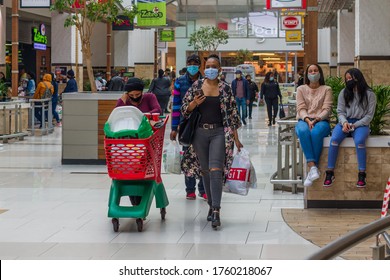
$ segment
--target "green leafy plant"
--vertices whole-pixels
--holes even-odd
[[[148,78],[142,78],[144,77],[140,78],[144,83],[144,89],[149,89],[150,85],[152,80]]]
[[[192,46],[195,51],[216,51],[220,44],[227,44],[229,36],[225,31],[217,28],[213,26],[202,26],[198,30],[191,34],[189,39],[188,46]]]
[[[237,64],[242,64],[246,61],[254,59],[253,58],[253,53],[247,49],[240,49],[237,51],[237,55],[236,60]]]
[[[64,27],[75,26],[80,36],[81,42],[81,50],[87,67],[87,71],[92,91],[96,91],[96,86],[94,82],[94,78],[91,61],[92,54],[90,41],[94,30],[94,27],[97,22],[119,23],[123,22],[117,16],[120,14],[128,17],[132,21],[138,12],[135,4],[128,8],[124,8],[122,4],[123,0],[56,0],[51,7],[51,10],[61,12],[69,14],[68,15],[64,23]]]
[[[345,87],[344,80],[342,77],[338,77],[330,76],[326,78],[325,83],[327,86],[331,87],[333,96],[333,104],[330,117],[331,126],[333,127],[337,124],[338,120],[337,115],[337,109],[338,97],[342,89]]]
[[[385,126],[388,124],[388,119],[390,115],[390,86],[381,85],[377,85],[372,87],[373,90],[376,96],[377,100],[376,108],[374,116],[370,124],[371,135],[382,135],[386,134],[384,131]]]
[[[83,86],[83,90],[86,91],[91,91],[91,83],[88,81],[84,83]]]

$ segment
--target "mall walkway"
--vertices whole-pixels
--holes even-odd
[[[111,219],[107,218],[107,204],[110,182],[105,166],[61,166],[61,128],[56,128],[53,134],[43,137],[28,137],[23,141],[7,144],[0,148],[0,170],[2,179],[0,183],[0,259],[303,259],[319,248],[298,235],[282,220],[281,209],[303,209],[303,195],[284,192],[274,192],[269,181],[270,176],[276,169],[276,127],[268,128],[265,123],[265,108],[254,108],[254,117],[240,131],[240,136],[244,145],[250,152],[252,161],[255,166],[258,180],[258,188],[250,190],[248,196],[241,196],[223,193],[221,216],[222,228],[217,231],[212,230],[210,223],[206,221],[207,207],[206,202],[198,198],[194,201],[185,200],[184,179],[182,175],[163,174],[163,180],[171,204],[167,207],[166,221],[161,221],[159,212],[154,203],[144,224],[144,232],[137,232],[135,219],[120,219],[120,228],[118,234],[113,231]],[[166,134],[166,144],[168,142],[170,127]]]

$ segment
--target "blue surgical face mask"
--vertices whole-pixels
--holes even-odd
[[[210,80],[213,80],[217,78],[219,73],[219,69],[213,68],[208,68],[206,69],[205,70],[205,77]]]
[[[270,77],[269,80],[272,81],[274,80],[274,77]]]
[[[308,77],[309,81],[314,83],[318,82],[320,78],[320,74],[318,73],[314,74],[308,74]]]
[[[199,70],[199,66],[197,65],[190,65],[188,66],[187,67],[187,72],[192,76],[196,75],[197,74]]]

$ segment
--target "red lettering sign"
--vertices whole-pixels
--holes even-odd
[[[296,28],[299,24],[299,19],[295,17],[292,16],[284,18],[283,23],[283,25],[287,28],[291,29]]]
[[[247,169],[241,168],[237,168],[232,167],[229,171],[228,178],[229,180],[246,181],[247,177]]]

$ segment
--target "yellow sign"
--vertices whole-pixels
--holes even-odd
[[[302,31],[300,30],[288,30],[284,33],[286,33],[286,42],[298,42],[302,41]]]

